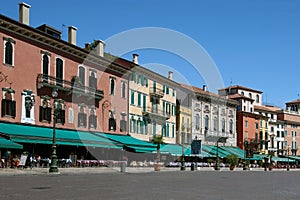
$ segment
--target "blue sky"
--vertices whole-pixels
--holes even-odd
[[[96,39],[104,40],[118,33],[135,28],[152,27],[159,27],[171,29],[186,35],[196,41],[208,52],[220,71],[225,86],[237,84],[263,91],[264,102],[283,107],[285,102],[297,99],[300,92],[300,19],[300,1],[296,0],[201,0],[188,1],[168,0],[163,1],[157,0],[148,1],[130,0],[90,1],[92,0],[81,1],[77,0],[69,1],[54,0],[50,1],[40,1],[29,0],[25,2],[31,5],[30,25],[36,27],[45,23],[63,31],[63,39],[67,40],[67,26],[72,25],[78,27],[77,44],[81,46]],[[144,49],[135,52],[139,54],[139,64],[157,63],[157,66],[169,66],[180,73],[190,84],[202,87],[204,83],[203,79],[194,73],[193,68],[185,59],[171,53],[155,49]],[[8,1],[0,0],[0,13],[17,20],[18,20],[18,5],[20,1],[12,0]],[[131,60],[131,52],[122,56]],[[175,79],[182,80],[176,74]]]

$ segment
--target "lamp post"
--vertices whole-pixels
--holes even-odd
[[[290,171],[289,156],[289,154],[290,146],[288,146],[287,152],[288,150],[287,154],[288,152],[288,160],[287,171]]]
[[[53,119],[53,133],[52,146],[51,163],[49,170],[49,173],[58,173],[57,159],[56,150],[56,125],[57,117],[59,109],[61,109],[61,105],[59,104],[57,104],[57,107],[54,103],[53,105],[54,110]],[[54,98],[58,96],[57,90],[53,90],[52,95]]]
[[[219,138],[217,138],[217,143],[216,158],[216,163],[215,170],[220,170],[220,166],[219,155],[219,145],[218,147]]]

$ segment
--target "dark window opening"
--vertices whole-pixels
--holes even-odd
[[[63,77],[63,63],[62,59],[58,58],[56,60],[56,80],[57,78],[56,82],[56,86],[57,85],[62,87]]]
[[[116,131],[116,122],[115,118],[111,117],[109,119],[109,131],[114,130],[112,131]]]
[[[89,77],[89,87],[93,88],[94,89],[98,88],[97,87],[97,79],[94,72],[93,71]]]
[[[84,127],[85,128],[87,124],[87,115],[84,113],[78,113],[78,127]]]
[[[11,42],[6,42],[5,45],[5,64],[13,65],[13,44],[12,46]]]
[[[53,110],[49,107],[44,108],[43,106],[40,106],[39,119],[40,123],[41,122],[45,121],[49,123],[51,122],[51,110]]]
[[[120,120],[120,131],[123,132],[127,131],[127,127],[126,129],[127,125],[127,122],[124,120]]]
[[[110,80],[110,95],[114,95],[115,93],[115,81],[112,77]]]
[[[85,70],[81,65],[79,68],[79,77],[80,85],[83,86],[85,85]]]
[[[16,112],[15,114],[16,110],[16,102],[12,100],[8,99],[2,99],[2,117],[10,117],[15,118]]]

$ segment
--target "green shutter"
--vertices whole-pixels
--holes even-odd
[[[153,91],[155,94],[156,90],[156,82],[153,82]]]
[[[141,93],[138,93],[138,106],[141,107]]]
[[[176,137],[175,136],[175,127],[173,123],[172,125],[172,138]]]
[[[131,104],[134,105],[134,91],[131,91]]]
[[[145,113],[146,109],[146,95],[144,95],[143,98],[143,110]]]
[[[146,83],[146,87],[148,87],[148,78],[145,78],[145,83],[146,81],[145,85]]]

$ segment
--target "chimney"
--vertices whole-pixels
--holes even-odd
[[[29,25],[29,16],[30,12],[29,14],[30,8],[31,6],[23,2],[19,3],[19,22],[20,22],[24,24]]]
[[[138,64],[138,54],[133,54],[133,61],[132,62],[136,64]]]
[[[103,57],[104,57],[104,51],[105,45],[104,41],[100,40],[97,40],[96,43],[97,44],[95,48],[96,52],[97,55]]]
[[[168,79],[173,80],[173,73],[174,72],[170,71],[168,73]]]
[[[68,29],[68,42],[74,45],[76,45],[76,38],[77,32],[77,28],[73,26],[69,26]]]
[[[203,85],[203,91],[207,91],[207,86],[205,85]]]

